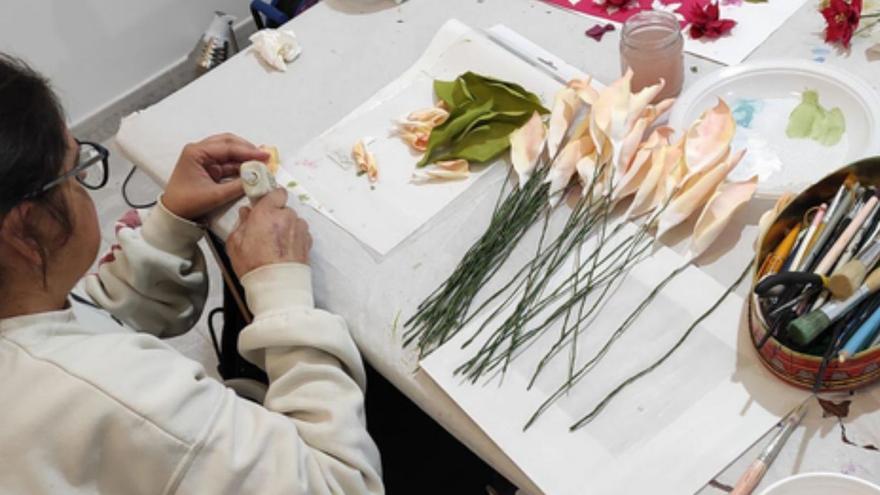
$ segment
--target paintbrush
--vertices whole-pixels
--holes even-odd
[[[793,248],[801,230],[801,225],[797,224],[784,238],[777,246],[775,250],[766,258],[763,266],[761,272],[766,275],[771,275],[779,272]]]
[[[758,457],[750,466],[742,476],[731,491],[731,495],[750,495],[760,482],[769,467],[775,459],[790,436],[803,419],[808,409],[808,404],[811,396],[783,420],[781,429],[772,439]]]
[[[787,327],[788,334],[792,341],[800,345],[807,345],[822,333],[832,323],[877,290],[880,286],[880,270],[874,269],[860,287],[847,300],[831,302],[813,311],[790,322]]]
[[[827,275],[844,250],[852,240],[856,233],[865,222],[870,213],[878,203],[878,198],[875,194],[860,207],[850,223],[840,236],[831,247],[817,267],[815,273],[822,275]]]
[[[876,337],[880,328],[880,309],[875,308],[870,317],[862,323],[854,333],[846,341],[838,355],[840,363],[843,363],[849,358],[867,347]]]
[[[849,176],[840,187],[834,199],[831,203],[819,228],[820,232],[815,243],[811,251],[804,261],[803,265],[805,269],[811,271],[821,258],[821,256],[833,234],[837,228],[840,221],[849,211],[854,195],[850,193],[856,185],[856,180],[854,176]]]
[[[804,260],[805,253],[808,253],[811,246],[813,246],[815,240],[814,238],[818,229],[826,214],[828,206],[824,203],[822,203],[815,212],[809,228],[806,233],[803,240],[796,253],[789,269],[791,271],[798,271],[801,266],[801,261]]]
[[[875,238],[869,242],[861,252],[857,258],[851,260],[836,271],[832,275],[829,279],[829,289],[834,296],[839,299],[844,299],[850,297],[855,290],[863,281],[867,273],[880,259],[880,240]]]

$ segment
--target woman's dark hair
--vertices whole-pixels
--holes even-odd
[[[73,228],[66,204],[59,188],[40,193],[42,186],[55,179],[62,173],[64,159],[68,148],[64,112],[48,81],[20,59],[0,53],[0,223],[10,210],[26,199],[35,202],[59,224],[60,238],[53,241],[63,244],[69,237]],[[48,253],[46,242],[31,222],[27,221],[25,235],[34,240],[41,248],[45,275],[45,264]]]

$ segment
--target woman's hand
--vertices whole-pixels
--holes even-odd
[[[209,137],[199,142],[187,144],[183,150],[162,197],[162,202],[169,211],[180,217],[190,220],[196,220],[225,204],[237,199],[243,195],[243,189],[238,176],[241,163],[250,160],[267,161],[270,155],[253,144],[237,136],[228,133]]]
[[[287,198],[287,189],[279,188],[266,195],[252,207],[242,207],[239,211],[240,219],[239,224],[227,239],[226,248],[234,271],[240,278],[250,271],[266,265],[289,262],[308,263],[308,255],[312,242],[307,223],[298,217],[294,211],[286,206]]]

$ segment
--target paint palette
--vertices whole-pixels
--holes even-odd
[[[734,149],[747,148],[748,152],[742,162],[731,174],[731,180],[743,180],[755,174],[759,175],[758,196],[775,198],[788,191],[798,192],[844,165],[868,156],[880,155],[880,97],[867,82],[847,72],[812,62],[797,60],[781,60],[749,63],[720,70],[694,83],[678,100],[670,118],[670,124],[681,131],[721,98],[730,106],[738,125],[733,144]],[[828,138],[828,128],[817,124],[812,137],[789,137],[796,134],[789,129],[791,114],[801,103],[805,93],[814,91],[823,110],[842,113],[845,129],[838,139]]]

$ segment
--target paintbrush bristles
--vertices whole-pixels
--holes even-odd
[[[829,280],[828,287],[836,299],[845,299],[851,296],[858,288],[861,284],[867,272],[867,267],[859,260],[851,260],[832,275]]]
[[[788,334],[792,341],[800,345],[806,345],[810,343],[827,328],[831,322],[828,316],[822,310],[815,310],[790,322],[787,328]]]

